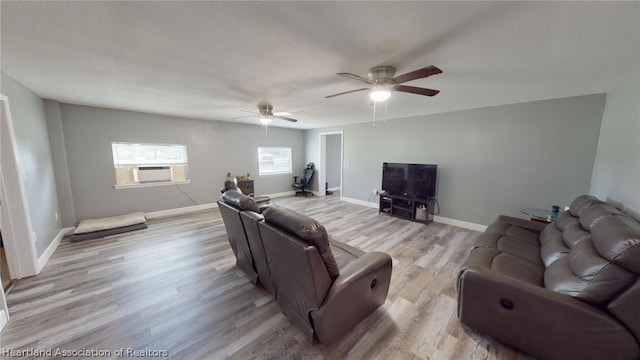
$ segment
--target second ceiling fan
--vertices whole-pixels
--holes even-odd
[[[267,126],[272,120],[276,119],[283,120],[291,122],[296,122],[299,120],[287,117],[287,115],[291,115],[287,112],[273,112],[273,106],[269,104],[259,104],[258,107],[259,112],[256,112],[244,110],[240,110],[240,111],[252,113],[254,115],[232,118],[235,119],[249,118],[251,117],[258,118],[261,123]]]
[[[369,90],[371,99],[375,101],[382,101],[387,100],[390,96],[392,91],[396,91],[410,93],[427,96],[434,96],[439,93],[439,90],[403,85],[403,83],[418,79],[423,78],[442,73],[440,69],[435,66],[432,65],[401,75],[394,77],[396,70],[394,66],[378,66],[371,69],[368,74],[369,78],[364,77],[350,73],[336,73],[338,75],[366,83],[371,86],[326,96],[325,98],[329,98],[355,92]]]

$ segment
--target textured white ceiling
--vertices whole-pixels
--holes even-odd
[[[605,92],[640,61],[640,2],[208,2],[204,1],[132,2],[0,2],[1,66],[2,71],[42,97],[62,102],[223,121],[247,114],[239,110],[255,110],[259,102],[271,103],[276,111],[289,111],[298,123],[274,121],[273,125],[306,129],[372,120],[372,109],[365,91],[328,99],[323,96],[363,87],[357,82],[334,75],[338,72],[351,72],[363,76],[375,65],[394,65],[400,74],[433,64],[441,68],[445,73],[406,84],[442,90],[434,98],[402,93],[393,94],[386,109],[387,117],[394,118]],[[378,120],[384,115],[384,108],[378,107]],[[248,123],[258,123],[257,119],[246,119]]]

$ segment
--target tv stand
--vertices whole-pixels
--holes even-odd
[[[431,198],[419,198],[405,195],[384,193],[380,195],[379,206],[379,213],[384,213],[396,217],[426,224],[433,222],[435,199]]]

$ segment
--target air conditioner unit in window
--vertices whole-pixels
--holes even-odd
[[[156,182],[171,181],[171,166],[138,166],[137,170],[137,174],[138,180],[141,183]]]

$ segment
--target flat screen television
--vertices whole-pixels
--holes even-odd
[[[437,165],[433,164],[421,164],[393,163],[385,162],[383,165],[382,190],[394,195],[402,195],[420,198],[436,198],[437,169]]]

